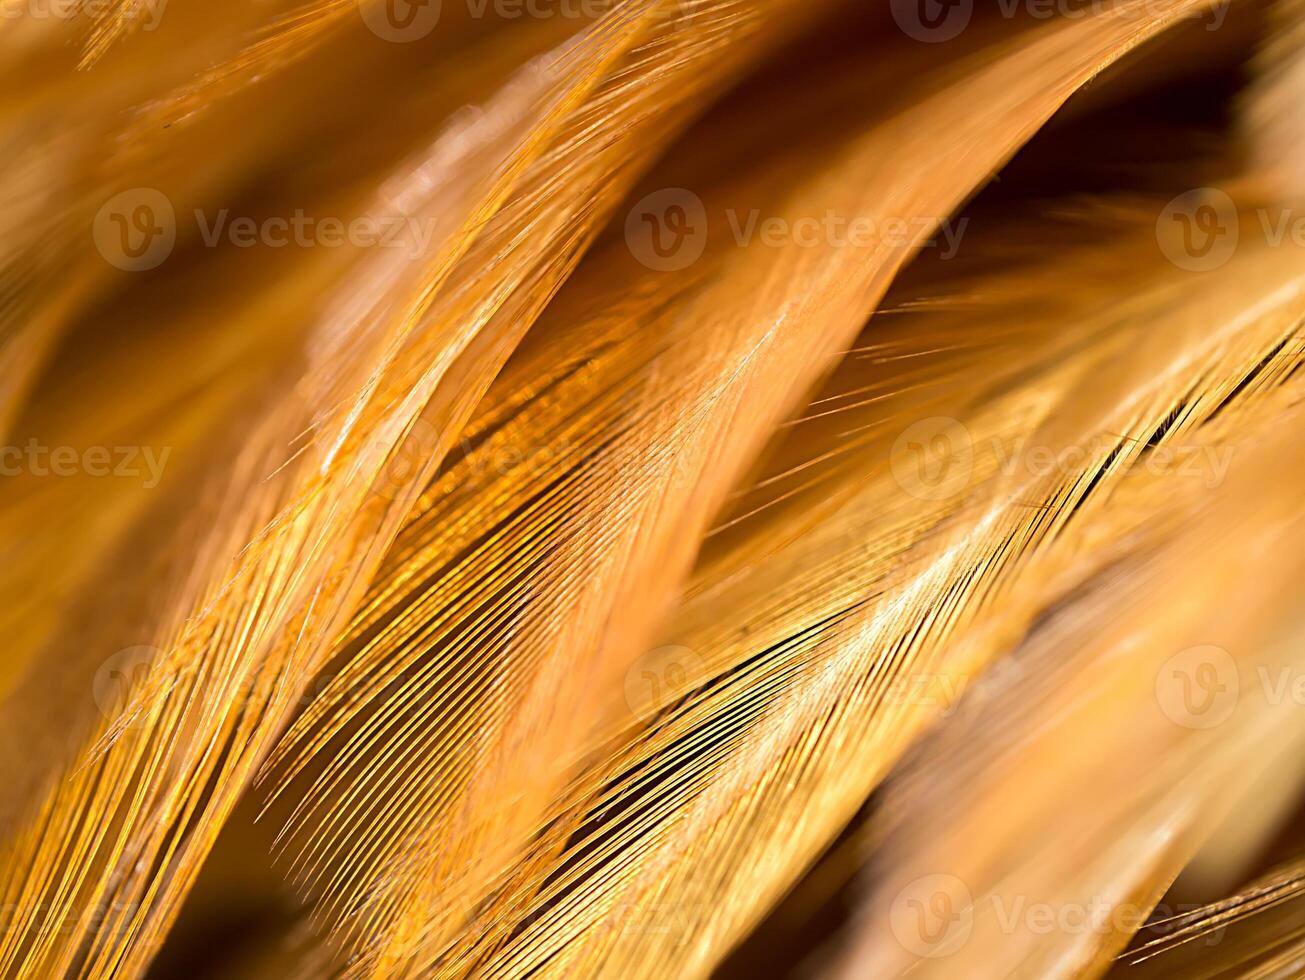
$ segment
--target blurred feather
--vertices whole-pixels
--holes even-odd
[[[6,23],[0,134],[16,165],[0,206],[0,452],[130,446],[159,452],[147,486],[23,469],[0,485],[7,651],[0,657],[0,976],[111,977],[207,970],[210,976],[695,976],[741,968],[740,943],[819,973],[1080,976],[1108,971],[1183,965],[1211,927],[1239,930],[1210,969],[1287,976],[1297,962],[1291,867],[1164,931],[1157,905],[1178,877],[1232,890],[1301,790],[1289,705],[1242,697],[1217,726],[1195,725],[1163,678],[1213,649],[1216,695],[1269,671],[1299,671],[1300,446],[1305,264],[1293,232],[1297,1],[1134,0],[1067,11],[863,6],[843,0],[626,0],[575,10],[434,4],[439,29],[397,45],[378,25],[380,0],[217,7],[181,0],[167,13],[119,0]],[[347,222],[402,219],[404,248],[239,246],[207,235],[204,214],[240,208],[257,228],[295,208]],[[88,231],[116,201],[146,192],[174,209],[176,245],[158,268],[123,271]],[[849,897],[819,929],[765,936],[767,915]],[[1108,921],[1043,929],[1023,915],[1102,907]],[[861,242],[831,232],[829,216],[877,229]],[[1166,101],[1200,76],[1190,117]]]

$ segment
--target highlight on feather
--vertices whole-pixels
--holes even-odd
[[[32,1],[7,7],[0,41],[12,183],[0,202],[0,508],[7,645],[0,659],[0,977],[1087,976],[1301,976],[1303,635],[1305,195],[1298,168],[1303,86],[1299,0],[1137,0],[930,4],[904,0],[289,0],[260,4]]]

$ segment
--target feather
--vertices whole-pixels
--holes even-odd
[[[1300,787],[1289,704],[1241,696],[1217,725],[1196,724],[1186,679],[1219,694],[1298,669],[1301,375],[1305,296],[1291,159],[1295,1],[1133,0],[1069,10],[813,0],[622,0],[596,5],[414,4],[426,27],[399,38],[381,0],[313,0],[167,12],[117,0],[7,23],[0,136],[16,152],[0,208],[0,467],[21,463],[0,487],[7,650],[0,656],[0,977],[188,975],[204,957],[213,976],[783,975],[1073,975],[1192,966],[1193,942],[1230,923],[1238,932],[1211,970],[1293,970],[1292,867],[1239,887]],[[102,225],[143,194],[169,245],[147,269],[116,256]],[[272,242],[265,231],[294,212],[355,228],[397,221],[397,244]],[[91,456],[114,445],[149,453],[149,485],[97,476]],[[1166,924],[1159,903],[1198,881],[1231,900]],[[36,464],[46,451],[77,461],[66,478]]]

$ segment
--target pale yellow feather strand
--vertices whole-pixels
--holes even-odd
[[[514,750],[529,745],[535,751],[516,758],[513,764],[519,768],[528,766],[531,772],[514,780],[537,797],[548,797],[543,787],[532,786],[532,783],[544,783],[538,773],[540,759],[566,756],[565,744],[576,742],[581,732],[567,733],[558,731],[555,722],[565,723],[565,719],[557,719],[557,709],[547,711],[533,710],[519,711],[513,716],[518,727],[531,726],[510,738],[504,749],[495,755],[504,760],[503,766],[514,756]],[[758,341],[769,347],[774,340],[774,364],[786,364],[786,374],[794,363],[819,363],[806,356],[777,356],[780,349],[791,351],[791,341],[780,343],[781,334],[767,330],[756,339],[746,333],[734,341],[741,344],[734,359],[724,361],[724,367],[729,368],[729,401],[720,397],[720,391],[710,390],[707,395],[710,399],[708,410],[723,419],[731,418],[734,399],[743,394],[743,381],[747,380],[755,364],[761,367],[760,361],[753,354],[752,349]],[[469,823],[483,821],[481,814],[489,813],[498,818],[500,810],[508,809],[513,810],[501,819],[517,819],[528,827],[539,818],[528,816],[533,811],[538,813],[538,806],[521,806],[521,797],[514,796],[502,797],[502,780],[495,770],[498,763],[482,770],[482,779],[495,788],[495,799],[491,800],[471,796],[471,804],[462,804],[462,810],[468,815],[460,820],[454,815],[454,825],[465,830]],[[672,443],[671,436],[658,438],[655,431],[642,433],[641,440],[651,447],[651,452],[641,452],[642,457],[654,461],[651,472],[652,480],[641,475],[641,480],[646,480],[645,493],[650,487],[668,488],[675,493],[676,468],[688,466],[690,462],[688,454],[681,452],[685,447],[683,436],[677,435]],[[736,472],[745,458],[739,446],[756,445],[756,436],[746,440],[724,440],[717,435],[715,429],[702,425],[701,429],[694,425],[693,431],[701,432],[696,451],[702,454],[699,459],[711,457],[716,464],[735,457],[740,461],[732,467],[724,467],[712,478],[723,480],[731,472]],[[665,494],[661,493],[655,497],[656,505],[644,518],[636,512],[615,521],[610,517],[594,517],[594,534],[600,534],[606,544],[611,544],[611,531],[625,523],[631,530],[648,531],[647,519],[669,519],[669,514],[676,513],[678,518],[683,519],[684,515],[670,508]],[[594,607],[595,611],[604,611],[608,608],[622,609],[622,621],[627,616],[639,617],[632,622],[624,621],[621,625],[625,627],[618,631],[610,622],[600,620],[610,633],[621,635],[622,646],[634,644],[629,638],[640,633],[643,627],[631,628],[650,619],[656,608],[647,608],[647,590],[641,586],[641,599],[645,600],[643,609],[632,609],[633,603],[621,602],[605,599]],[[756,295],[758,291],[766,291],[760,284],[769,281],[772,288],[782,282],[796,281],[801,274],[792,269],[783,274],[772,274],[770,269],[745,270],[739,269],[740,277],[739,282],[729,284],[733,295]],[[1105,18],[1101,23],[1101,33],[1109,35],[1110,41],[1106,42],[1116,56],[1142,37],[1143,30],[1138,21],[1120,22]],[[570,686],[581,677],[589,682],[594,693],[612,689],[611,681],[604,681],[604,677],[617,680],[624,672],[624,664],[628,663],[629,653],[612,659],[601,675],[595,675],[590,668],[566,668],[565,673],[573,677]],[[826,270],[817,272],[823,282],[829,282],[829,289],[836,286],[852,295],[868,289],[870,297],[877,291],[874,284],[858,285],[854,274],[848,274],[838,267],[837,255],[834,262],[826,262],[826,256],[818,256],[826,266]],[[993,128],[987,119],[953,120],[946,116],[945,110],[937,110],[937,116],[930,116],[928,123],[930,130],[939,126],[954,137],[958,131],[965,132],[964,125],[972,125],[976,133],[982,132],[987,136]],[[552,633],[548,635],[548,645],[558,649],[575,650],[599,649],[604,644],[595,637],[593,643],[578,633],[567,639],[563,634]],[[894,126],[899,125],[906,127],[925,124],[922,114],[919,122],[895,120],[894,125],[886,125],[885,132],[877,135],[876,139],[898,146],[911,144],[910,130],[903,132]],[[1031,113],[1035,120],[1039,112],[1048,112],[1073,89],[1074,81],[1069,81],[1064,91],[1045,91],[1045,86],[1040,86],[1040,94],[1046,101],[1035,106],[1023,105],[1023,110]],[[613,594],[613,599],[620,599],[625,586],[612,588],[620,583],[620,577],[633,574],[633,569],[626,570],[618,575],[598,574],[595,569],[588,569],[596,586],[601,585]],[[711,501],[719,499],[719,489],[709,493],[702,493],[701,501],[693,501],[689,513],[696,515],[690,523],[704,522],[711,509]],[[691,378],[701,377],[702,354],[694,354],[685,368],[670,368],[663,377],[674,379],[682,375]],[[641,556],[642,568],[657,568],[665,575],[668,568],[681,567],[688,554],[675,561],[667,561],[665,556]],[[1084,52],[1075,37],[1075,56],[1081,57],[1082,70],[1089,74],[1103,63],[1104,55],[1096,55],[1089,51]],[[843,191],[827,187],[825,183],[813,184],[812,199],[820,201],[822,206],[829,206],[830,200],[843,200],[837,195]],[[428,873],[424,866],[419,864],[410,872],[407,863],[398,863],[398,870],[403,874],[413,874],[419,881],[438,882],[444,880],[441,875]],[[991,81],[994,93],[1009,94],[1015,82],[1013,77],[1007,78],[1004,73],[994,71]],[[540,687],[540,698],[546,691],[549,704],[557,699],[557,685],[566,680],[555,676]],[[938,206],[928,211],[921,207],[921,212],[938,214],[947,212],[957,199],[954,195],[937,201]],[[1049,49],[1061,51],[1059,30],[1066,25],[1056,25],[1056,30],[1047,30],[1053,37],[1046,38]],[[875,140],[871,140],[874,150],[868,146],[859,150],[863,157],[851,159],[863,159],[867,164],[880,153]],[[470,846],[476,842],[483,842],[483,835],[463,836],[467,850],[478,855],[483,852],[483,848]],[[1028,73],[1017,55],[1010,55],[1010,76]],[[745,420],[750,430],[756,424],[756,431],[763,433],[766,421],[773,420],[769,414],[762,418]],[[992,153],[988,166],[997,166],[1006,150],[997,147],[986,146]],[[1030,64],[1044,64],[1048,59],[1048,55],[1038,51],[1029,55]],[[846,336],[850,330],[849,324],[856,325],[859,317],[841,321],[837,328]],[[457,853],[444,853],[440,860],[457,867],[459,863]],[[792,255],[765,265],[774,265],[778,262],[789,261],[803,261],[803,257]],[[877,288],[882,289],[883,278],[881,273],[874,273],[870,282],[878,284]],[[442,908],[432,897],[419,904],[426,907]],[[695,306],[700,308],[708,305],[702,295],[692,299]],[[619,515],[630,506],[630,501],[622,500],[620,508],[611,514]],[[677,399],[681,406],[697,402],[698,397]],[[643,581],[644,572],[625,580],[631,583]],[[860,205],[850,204],[847,208],[848,213],[858,213]],[[845,186],[848,182],[845,174],[840,174],[836,182]],[[676,445],[676,451],[672,458],[667,452],[668,445]],[[957,89],[969,95],[974,94],[974,90],[968,90],[958,84]],[[898,184],[888,192],[900,195],[902,190]],[[918,176],[922,183],[929,180],[928,171]],[[797,389],[797,385],[790,381],[785,381],[783,387]],[[981,103],[988,104],[1001,97],[979,99]],[[801,213],[800,206],[790,205],[792,213]],[[585,719],[586,711],[578,710],[573,714]],[[535,638],[530,641],[534,646],[543,642],[543,638]],[[740,262],[734,262],[726,268],[733,272]],[[968,111],[959,111],[959,94],[957,115],[971,115]],[[700,315],[708,322],[714,319],[704,312]],[[685,483],[692,485],[697,476],[691,476]],[[732,419],[730,424],[741,425],[744,421]],[[573,698],[562,698],[562,703],[572,703]],[[582,607],[582,615],[595,615]],[[600,664],[609,658],[604,657],[593,662]],[[1111,34],[1111,28],[1121,31],[1118,35]],[[975,161],[977,171],[984,161]],[[554,665],[551,671],[561,671],[560,666]],[[485,772],[492,776],[492,781],[484,778]],[[766,329],[764,324],[758,324],[758,330]],[[676,348],[671,347],[670,355],[676,354]],[[802,342],[808,344],[815,338],[809,338]],[[428,882],[429,890],[437,886]],[[1074,78],[1074,73],[1069,71],[1069,77]],[[706,292],[707,299],[714,294]],[[621,549],[617,548],[612,550],[620,553]],[[1151,26],[1160,26],[1158,21]],[[363,893],[363,899],[367,898],[367,893]],[[1174,8],[1175,14],[1181,8]],[[577,629],[583,626],[577,622]],[[1014,64],[1022,64],[1018,69]],[[828,183],[836,183],[832,178]],[[836,350],[838,345],[830,345]],[[812,260],[808,253],[807,261]],[[836,325],[830,322],[830,328]]]
[[[225,536],[213,549],[217,555],[231,552],[231,544],[250,536],[234,579],[212,581],[194,619],[180,632],[181,647],[167,643],[169,661],[145,690],[153,691],[124,721],[150,719],[146,744],[155,739],[193,775],[169,789],[139,744],[124,730],[113,731],[104,749],[58,795],[70,797],[94,786],[94,773],[112,767],[120,773],[141,772],[138,802],[128,804],[120,829],[115,822],[82,833],[78,846],[87,847],[69,884],[93,870],[81,862],[98,848],[103,833],[119,833],[108,860],[121,853],[136,870],[122,886],[112,874],[103,875],[90,898],[107,885],[131,901],[114,901],[121,922],[103,931],[81,966],[91,975],[123,966],[120,957],[146,957],[196,866],[192,858],[152,881],[139,856],[129,857],[122,849],[142,807],[157,793],[168,793],[158,801],[177,816],[150,820],[140,827],[146,843],[134,842],[130,851],[157,852],[165,868],[182,839],[171,835],[192,820],[214,828],[228,810],[259,752],[255,732],[270,736],[293,701],[293,686],[312,659],[314,647],[343,608],[390,536],[385,529],[403,514],[407,502],[402,491],[377,496],[374,490],[395,445],[401,445],[417,411],[429,418],[467,410],[476,393],[475,376],[495,367],[493,359],[470,362],[471,379],[458,362],[457,348],[437,354],[429,343],[405,343],[407,335],[418,341],[441,274],[421,280],[413,309],[390,331],[384,317],[369,316],[345,334],[329,318],[317,328],[323,342],[312,352],[301,393],[320,389],[307,403],[319,417],[317,439],[301,457],[275,474],[276,495],[264,488],[257,507],[219,523]],[[235,468],[239,480],[267,465],[267,452],[303,428],[298,404],[282,405],[251,438],[244,464]],[[57,954],[56,969],[69,969],[81,957],[75,937],[61,936],[57,947],[49,930],[34,934],[18,931],[19,944],[6,947],[6,956],[25,955],[30,961]],[[201,735],[209,724],[215,737],[230,737],[242,752],[223,764],[224,778],[213,800],[196,795],[217,745]],[[573,51],[568,56],[575,79],[600,78],[603,65],[619,57],[622,48],[600,33],[591,45],[599,70],[584,67]],[[191,654],[220,639],[232,628],[234,664],[196,661]],[[338,557],[327,554],[324,542],[357,542],[360,558],[344,576],[329,570]],[[177,710],[203,689],[203,711],[170,741],[166,735],[179,721]],[[441,375],[448,371],[453,391],[434,412],[428,403]],[[251,697],[225,702],[229,694],[245,687],[241,676],[252,670],[255,687]],[[465,287],[453,296],[453,308],[475,301],[475,291]],[[186,847],[205,847],[209,836],[187,829]],[[520,222],[529,220],[530,196],[516,204]],[[589,185],[570,187],[573,200],[582,205]],[[471,175],[480,170],[465,151],[460,162]],[[55,903],[70,900],[75,891],[59,885]],[[203,675],[217,668],[228,691]],[[341,370],[341,353],[364,369]],[[383,285],[391,278],[381,268],[369,273]],[[418,487],[423,477],[419,469],[404,485]],[[31,842],[41,847],[52,838],[38,832]],[[339,396],[353,386],[359,394],[345,402]],[[46,863],[38,853],[32,864],[39,873]],[[624,144],[616,142],[612,157],[619,162]],[[536,251],[547,251],[548,237],[534,243]],[[144,940],[132,943],[136,929],[146,929]],[[687,31],[683,41],[692,51],[693,31]],[[23,890],[46,887],[29,879]],[[46,813],[49,820],[60,821],[58,809]],[[675,26],[656,18],[657,30]],[[437,453],[427,458],[428,468],[439,462]],[[458,133],[459,145],[466,147],[466,133]],[[727,19],[732,5],[718,6]],[[279,495],[288,495],[290,503],[276,503]],[[160,749],[146,748],[160,762]],[[474,182],[466,200],[475,201]],[[504,289],[491,278],[489,288]],[[619,128],[619,115],[608,122]]]
[[[694,756],[687,743],[678,747],[670,734],[659,735],[627,761],[632,780],[626,788],[616,786],[594,802],[595,815],[626,797],[628,803],[640,798],[630,796],[640,785],[639,755],[664,751],[668,792],[673,782],[682,784],[663,805],[652,799],[644,827],[632,819],[619,835],[602,839],[595,828],[593,840],[579,840],[575,860],[581,862],[551,886],[552,897],[538,904],[508,905],[508,915],[526,916],[530,925],[494,969],[507,971],[546,964],[553,969],[589,969],[638,970],[640,963],[652,964],[694,955],[706,955],[716,940],[703,918],[729,935],[744,924],[730,924],[730,917],[765,911],[765,893],[758,890],[759,880],[770,880],[779,889],[806,859],[790,853],[797,835],[818,848],[849,814],[859,804],[895,746],[904,747],[913,729],[938,716],[939,698],[931,688],[929,703],[918,704],[890,698],[895,671],[961,681],[990,655],[983,650],[1001,650],[1002,637],[994,636],[946,658],[903,652],[869,674],[864,690],[839,686],[839,698],[819,696],[821,677],[833,678],[830,668],[820,672],[822,643],[827,647],[830,664],[839,663],[839,649],[845,669],[852,672],[859,661],[852,655],[862,644],[873,645],[863,634],[859,640],[856,625],[858,605],[854,602],[843,626],[835,617],[823,625],[820,606],[798,610],[810,627],[806,636],[793,624],[781,631],[763,621],[748,623],[743,650],[757,656],[769,644],[793,638],[788,662],[776,661],[773,674],[758,673],[756,692],[737,690],[739,726],[755,725],[746,742],[725,747],[720,732],[711,737],[704,718],[693,719],[687,706],[678,721],[682,740],[699,725],[715,752],[728,752],[720,766],[694,770],[696,787],[689,796],[683,796],[689,775],[679,770]],[[1026,501],[1054,501],[1052,513],[1058,513],[1088,488],[1087,476],[1067,475],[1067,485],[1056,492],[1031,486],[1020,489],[1000,480],[991,488],[994,511],[972,528],[982,509],[958,525],[957,531],[931,535],[937,540],[926,548],[921,541],[911,553],[914,560],[892,574],[901,584],[883,583],[884,598],[865,607],[866,630],[878,622],[889,651],[898,648],[889,635],[899,628],[909,636],[936,628],[943,637],[961,621],[965,600],[957,596],[962,587],[976,593],[971,602],[990,601],[995,588],[1000,595],[1000,582],[967,581],[980,575],[994,576],[1010,558],[984,558],[977,552],[992,549],[999,540],[1037,555],[1033,542],[1056,531],[1056,523]],[[711,633],[729,635],[719,627],[721,602],[729,603],[728,592],[717,591],[701,604],[700,635],[676,630],[670,641],[691,647],[710,663]],[[836,757],[838,780],[831,774],[824,784],[823,796],[813,799],[783,781],[771,788],[770,781],[800,762],[809,773],[813,755],[830,764]],[[758,576],[771,585],[759,593],[776,595],[777,607],[800,605],[784,599],[802,580],[789,565],[772,557]],[[934,616],[910,601],[910,596],[926,588],[956,597]],[[853,742],[840,739],[822,723],[817,726],[815,713],[828,710],[839,725],[857,725]],[[767,833],[781,834],[786,847],[768,849],[765,861],[750,860],[745,840],[763,848]],[[874,740],[865,734],[865,717],[856,710],[863,697],[886,713],[874,719]],[[793,809],[754,810],[750,798],[769,799],[779,792]],[[1157,392],[1158,402],[1149,412],[1153,427],[1169,413],[1173,395]],[[1085,447],[1091,458],[1111,459],[1094,427],[1087,434],[1096,433]],[[1238,379],[1259,360],[1248,352],[1228,368]],[[1117,446],[1124,454],[1110,469],[1125,468],[1140,446],[1125,441]],[[1082,402],[1082,392],[1060,382],[1062,406]],[[812,581],[800,590],[804,596],[824,594],[838,578],[832,575],[823,586]],[[610,930],[595,929],[600,918],[618,908],[624,911]],[[733,896],[747,896],[747,906],[740,897],[723,908],[710,899],[724,888]],[[1120,359],[1129,345],[1129,335],[1121,334],[1111,343],[1118,351],[1111,360]],[[832,527],[828,540],[844,548],[857,537],[849,531],[837,537]],[[865,507],[864,514],[884,514],[893,496],[884,492],[879,507]],[[672,937],[688,935],[702,938],[677,952]],[[1258,326],[1277,342],[1284,326],[1272,322]],[[1173,303],[1173,289],[1159,291],[1150,305]],[[1141,420],[1116,428],[1102,420],[1107,432],[1138,430]],[[1188,321],[1175,316],[1173,327],[1186,330],[1197,304],[1187,308]],[[676,926],[669,929],[656,925],[666,915],[677,915]],[[805,722],[813,726],[785,737],[782,733]],[[717,880],[712,874],[725,874],[725,866],[733,869],[734,878]],[[1085,364],[1083,387],[1097,374]],[[907,626],[916,612],[925,619],[917,626]],[[707,865],[718,862],[723,866],[719,872],[708,872]],[[849,772],[859,772],[864,782],[846,779]],[[985,472],[976,456],[974,478]],[[793,682],[783,683],[784,675],[797,670]],[[961,534],[974,538],[972,547],[965,546]],[[761,692],[773,687],[774,693],[756,701]],[[1014,617],[1008,630],[1018,630],[1019,617]],[[837,608],[838,592],[834,591],[829,604]],[[865,561],[883,563],[882,553]],[[719,710],[730,704],[724,692]],[[849,761],[854,755],[867,760],[860,764]],[[784,823],[784,815],[804,814]],[[756,820],[745,833],[743,821]],[[1001,509],[1009,516],[993,520]],[[972,572],[967,565],[971,560],[978,564]],[[1033,569],[1021,573],[1036,579]],[[777,699],[773,707],[766,704],[771,696]],[[736,815],[730,813],[731,804],[738,807]],[[738,875],[751,876],[746,884]],[[996,471],[996,459],[987,464]],[[800,779],[797,768],[790,778]],[[1001,525],[1012,522],[1009,532]],[[877,753],[881,761],[869,762]],[[722,835],[712,844],[712,834]],[[639,795],[650,792],[644,785]],[[645,855],[644,846],[654,849]]]
[[[1291,721],[1290,707],[1244,699],[1217,731],[1187,721],[1162,688],[1167,663],[1196,644],[1222,645],[1248,685],[1257,667],[1300,669],[1300,657],[1287,641],[1298,635],[1290,583],[1299,572],[1302,513],[1290,486],[1303,461],[1289,434],[1300,424],[1300,382],[1271,390],[1187,436],[1198,444],[1236,446],[1240,452],[1229,481],[1214,490],[1139,471],[1130,478],[1117,504],[1130,519],[1102,549],[1092,537],[1048,582],[1064,599],[982,696],[927,745],[883,803],[884,836],[876,842],[875,884],[854,940],[833,975],[863,976],[866,970],[949,976],[961,965],[974,976],[1079,976],[1098,974],[1138,927],[1201,838],[1258,768],[1259,745]],[[951,817],[945,839],[936,832],[943,797]],[[1068,925],[1044,930],[1045,913],[1023,914],[1036,907]],[[1155,518],[1147,521],[1137,501],[1148,498]],[[1285,375],[1299,366],[1299,354],[1283,366]]]

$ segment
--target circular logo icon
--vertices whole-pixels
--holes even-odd
[[[1228,194],[1216,188],[1205,187],[1186,192],[1172,199],[1161,212],[1156,225],[1157,240],[1166,258],[1178,268],[1188,271],[1208,271],[1222,267],[1233,257],[1239,241],[1240,233],[1237,207]]]
[[[956,876],[945,874],[931,874],[915,879],[899,892],[890,906],[890,927],[895,937],[905,950],[920,957],[937,958],[952,955],[962,948],[970,938],[974,919],[972,897],[966,885]]]
[[[365,24],[372,32],[383,40],[395,43],[411,43],[428,36],[436,27],[440,19],[442,8],[442,0],[358,0],[360,14]]]
[[[1226,649],[1211,645],[1200,645],[1183,650],[1165,662],[1156,677],[1155,690],[1157,701],[1165,717],[1188,729],[1208,729],[1218,726],[1228,719],[1236,707],[1240,693],[1240,678],[1235,660]]]
[[[92,681],[92,693],[96,704],[105,718],[116,722],[132,706],[132,697],[139,694],[149,673],[159,658],[161,652],[153,646],[137,646],[120,650],[101,664]],[[139,727],[145,723],[141,717],[124,728]]]
[[[177,229],[175,212],[171,202],[164,194],[154,188],[136,188],[118,193],[101,207],[93,222],[93,237],[98,251],[112,266],[125,271],[146,271],[157,267],[169,257],[176,243]]]
[[[438,433],[434,426],[422,419],[417,419],[402,442],[394,448],[373,484],[373,491],[385,499],[394,500],[409,489],[412,481],[418,477],[421,469],[437,451],[439,443]]]
[[[973,441],[966,427],[953,417],[930,417],[913,423],[898,436],[890,452],[890,465],[895,480],[904,491],[918,500],[940,501],[964,492],[969,483],[974,461]]]
[[[625,223],[625,238],[631,254],[647,268],[662,272],[680,271],[690,266],[702,256],[707,244],[708,222],[705,206],[697,194],[682,188],[668,188],[647,195],[630,210]]]
[[[940,43],[954,39],[969,25],[973,12],[973,0],[891,0],[892,15],[899,28],[907,35],[915,40],[927,43]]]
[[[694,679],[703,677],[705,666],[703,659],[688,647],[675,645],[667,645],[647,651],[630,667],[625,679],[625,696],[631,711],[638,717],[645,720],[652,718],[676,697],[684,694]]]

